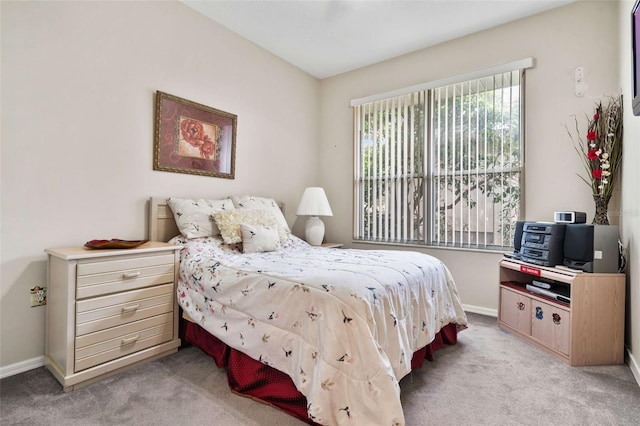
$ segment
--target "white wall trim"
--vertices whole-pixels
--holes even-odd
[[[477,306],[472,305],[462,304],[463,309],[467,312],[470,312],[498,318],[497,317],[497,309],[493,309]]]
[[[639,386],[640,386],[640,366],[638,362],[636,360],[631,351],[627,348],[628,362],[628,364],[635,379]]]
[[[44,366],[44,356],[40,356],[27,360],[16,363],[2,367],[0,367],[0,379],[18,374],[27,371]]]

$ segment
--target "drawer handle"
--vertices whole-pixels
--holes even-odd
[[[134,312],[138,309],[139,305],[140,304],[136,304],[134,305],[133,305],[122,307],[122,313],[127,313]]]
[[[128,338],[123,338],[121,342],[121,345],[126,345],[134,343],[138,340],[139,336],[137,333],[136,335]]]
[[[135,278],[140,276],[140,271],[136,271],[138,272],[128,272],[123,274],[123,278],[126,279],[130,279]]]

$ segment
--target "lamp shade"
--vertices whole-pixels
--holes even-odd
[[[319,187],[307,187],[304,192],[297,209],[296,215],[301,216],[301,215],[308,216],[333,216],[331,208],[323,188]]]

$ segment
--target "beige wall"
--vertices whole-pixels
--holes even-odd
[[[626,341],[629,348],[629,363],[635,375],[637,381],[640,382],[640,196],[640,169],[638,165],[640,161],[640,117],[633,116],[631,106],[632,94],[631,51],[630,12],[634,2],[630,0],[621,2],[619,12],[619,44],[620,48],[619,67],[619,76],[624,98],[625,115],[624,120],[624,143],[623,154],[621,203],[619,212],[620,216],[621,241],[626,246],[628,263],[627,272],[627,300]]]
[[[319,81],[177,2],[2,2],[1,6],[2,56],[2,134],[1,194],[2,198],[0,366],[38,361],[44,353],[44,307],[30,308],[29,287],[45,284],[45,248],[80,244],[95,238],[141,239],[146,237],[145,201],[151,195],[212,196],[252,193],[272,196],[286,203],[289,224],[295,221],[295,207],[306,185],[318,185],[314,157],[316,153]],[[154,94],[156,89],[238,115],[236,180],[152,171],[153,116]]]
[[[579,2],[574,4],[371,66],[322,81],[320,111],[322,182],[332,203],[334,216],[326,220],[330,240],[346,242],[353,247],[372,247],[364,244],[352,244],[352,190],[353,184],[352,113],[349,100],[430,81],[528,57],[535,57],[535,67],[526,73],[526,197],[525,220],[551,221],[555,210],[574,210],[587,212],[590,221],[593,216],[593,203],[589,187],[575,175],[582,167],[565,129],[565,124],[572,126],[574,114],[581,118],[591,111],[595,101],[619,89],[617,68],[618,54],[618,16],[616,2]],[[431,249],[426,251],[444,260],[454,275],[464,303],[483,312],[496,312],[498,303],[498,262],[500,255],[475,252]],[[575,96],[573,74],[577,66],[585,67],[588,89],[584,97]]]
[[[640,290],[639,273],[640,247],[640,204],[638,193],[640,178],[637,164],[640,159],[640,117],[631,116],[630,99],[630,47],[629,14],[633,1],[616,2],[582,1],[574,4],[322,81],[320,114],[322,182],[332,203],[334,216],[326,220],[328,238],[358,248],[385,248],[389,246],[352,243],[352,134],[353,130],[350,100],[528,57],[536,58],[536,66],[526,73],[526,195],[525,220],[552,220],[554,210],[586,211],[590,222],[594,211],[590,190],[575,174],[583,169],[565,129],[565,125],[572,126],[574,115],[581,119],[592,114],[594,102],[621,89],[625,97],[625,142],[622,184],[611,206],[611,222],[620,224],[621,238],[628,250],[627,337],[631,367],[640,383],[640,326]],[[459,288],[463,303],[474,311],[496,314],[498,302],[498,262],[501,256],[496,254],[438,249],[424,249],[429,253],[441,258],[450,268]],[[573,74],[577,65],[585,68],[588,88],[584,97],[575,96]]]

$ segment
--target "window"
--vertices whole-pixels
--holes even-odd
[[[353,101],[355,120],[355,182],[354,236],[355,240],[486,249],[501,249],[512,246],[516,223],[522,210],[523,148],[523,128],[524,70],[534,63],[529,59],[471,76],[433,83]]]

